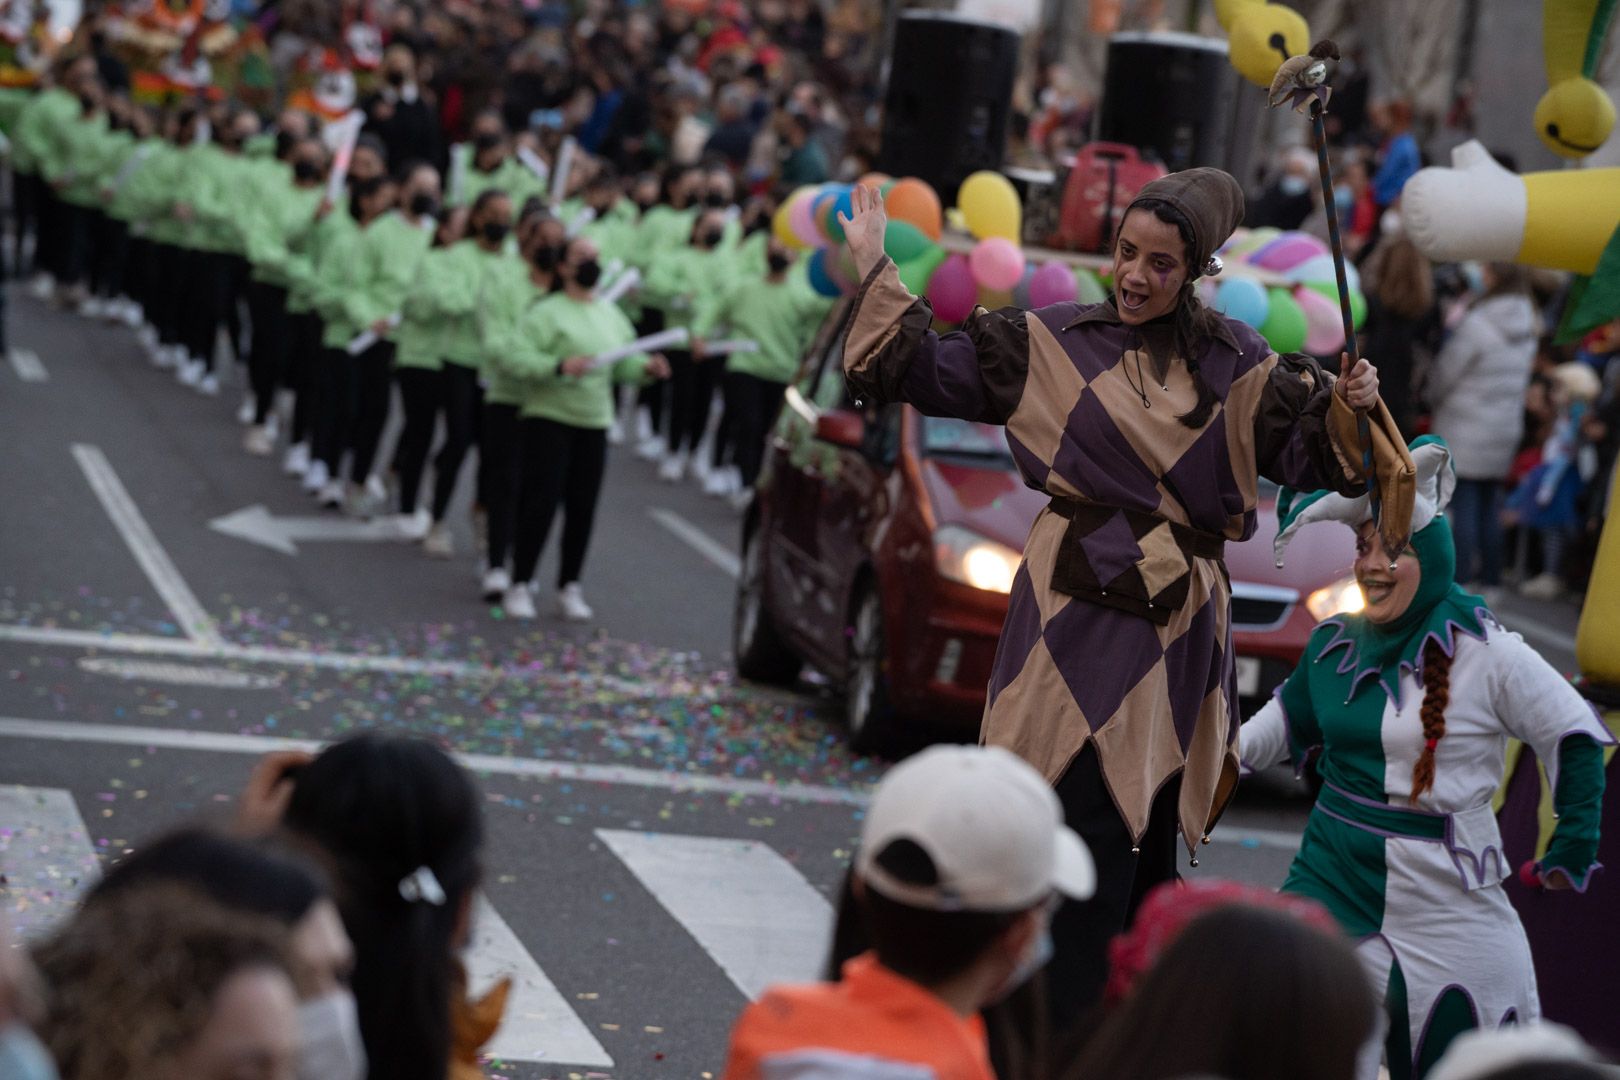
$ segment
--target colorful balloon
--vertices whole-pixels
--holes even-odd
[[[1283,275],[1290,284],[1309,284],[1318,282],[1336,284],[1336,272],[1333,257],[1329,253],[1313,257],[1291,268]],[[1360,291],[1359,273],[1355,266],[1347,261],[1345,266],[1347,281],[1352,291]]]
[[[1350,302],[1353,326],[1357,329],[1361,329],[1367,317],[1367,302],[1365,296],[1355,288],[1350,291]],[[1325,296],[1336,305],[1339,303],[1336,282],[1314,282],[1306,284],[1306,288]]]
[[[1236,320],[1260,329],[1267,321],[1270,311],[1270,302],[1266,289],[1252,278],[1234,277],[1220,283],[1215,300],[1215,309]]]
[[[1288,232],[1270,241],[1254,252],[1247,261],[1261,268],[1279,272],[1286,271],[1319,256],[1331,254],[1329,247],[1314,236],[1300,232]]]
[[[1305,313],[1285,288],[1273,288],[1268,291],[1269,310],[1266,320],[1258,329],[1273,351],[1280,353],[1299,352],[1304,348],[1308,329]]]
[[[1108,297],[1110,289],[1106,288],[1095,273],[1085,269],[1079,269],[1075,275],[1077,287],[1076,299],[1079,303],[1086,304],[1103,303]]]
[[[1016,190],[1007,178],[993,171],[983,170],[966,177],[959,191],[957,201],[969,231],[978,239],[999,238],[1015,243],[1021,240],[1021,204]]]
[[[1304,350],[1313,355],[1322,357],[1335,356],[1344,348],[1345,340],[1341,311],[1336,299],[1332,300],[1309,288],[1300,288],[1293,295],[1305,316],[1307,328]]]
[[[845,237],[843,227],[839,220],[839,214],[849,217],[853,217],[853,188],[849,185],[836,185],[833,201],[827,212],[827,218],[823,230],[829,241],[834,244],[843,244]]]
[[[932,187],[924,181],[914,178],[906,178],[894,182],[884,195],[885,210],[891,221],[904,221],[914,226],[935,243],[941,239],[943,218],[940,200]]]
[[[916,258],[930,248],[935,246],[922,229],[908,221],[900,220],[890,220],[886,228],[884,242],[884,251],[898,264],[904,264]]]
[[[772,230],[774,237],[784,244],[796,250],[801,250],[806,247],[793,226],[793,214],[797,211],[799,203],[803,201],[802,195],[806,189],[800,189],[792,194],[775,211],[772,221]]]
[[[946,260],[946,252],[937,245],[931,245],[923,253],[907,262],[899,264],[898,269],[901,282],[914,295],[920,296],[925,294],[934,271]]]
[[[979,242],[972,250],[969,256],[970,266],[975,280],[984,288],[1001,291],[1010,291],[1022,277],[1025,261],[1022,250],[1012,240],[993,236]]]
[[[800,188],[789,200],[789,226],[792,232],[798,239],[801,248],[816,248],[824,243],[814,223],[814,210],[818,193],[815,188]]]
[[[928,284],[927,295],[937,318],[950,323],[960,322],[970,315],[977,300],[977,286],[967,257],[960,254],[952,254],[936,268]]]
[[[815,251],[811,254],[807,268],[808,279],[811,286],[819,295],[829,298],[837,298],[843,294],[843,289],[834,278],[829,259],[829,249],[823,248]]]
[[[1018,284],[1011,291],[1011,301],[1014,306],[1027,310],[1036,307],[1031,297],[1031,283],[1038,269],[1034,265],[1026,262],[1026,266]]]
[[[1035,273],[1029,289],[1031,306],[1038,307],[1075,300],[1079,292],[1079,284],[1075,272],[1065,263],[1059,260],[1052,260],[1041,266]]]

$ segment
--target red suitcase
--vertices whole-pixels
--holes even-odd
[[[1135,147],[1116,143],[1092,142],[1078,151],[1065,185],[1057,234],[1049,240],[1049,246],[1091,253],[1105,253],[1109,251],[1123,212],[1144,185],[1168,173],[1160,163],[1143,159]]]

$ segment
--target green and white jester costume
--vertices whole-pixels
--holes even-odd
[[[1269,703],[1241,728],[1240,747],[1246,773],[1292,758],[1298,769],[1314,754],[1324,783],[1283,890],[1323,902],[1356,941],[1365,967],[1390,1016],[1386,1058],[1393,1080],[1421,1077],[1460,1031],[1539,1018],[1538,994],[1526,933],[1500,884],[1510,872],[1492,808],[1510,738],[1529,744],[1548,771],[1560,819],[1540,871],[1563,870],[1581,892],[1594,870],[1603,787],[1602,745],[1615,741],[1575,689],[1520,638],[1502,627],[1483,601],[1456,586],[1453,537],[1442,513],[1456,483],[1444,442],[1427,437],[1412,444],[1419,477],[1412,544],[1421,565],[1421,584],[1406,614],[1393,624],[1377,625],[1358,615],[1329,619],[1316,629],[1298,666]],[[1414,766],[1425,749],[1422,676],[1424,648],[1440,648],[1451,658],[1443,736],[1434,741],[1434,785],[1412,800]],[[1314,492],[1280,508],[1276,555],[1311,521],[1338,521],[1355,528],[1371,518],[1366,500]]]

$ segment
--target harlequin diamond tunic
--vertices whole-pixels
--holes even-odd
[[[1055,783],[1088,742],[1095,746],[1105,783],[1133,838],[1145,834],[1154,795],[1180,773],[1179,821],[1189,849],[1212,827],[1236,783],[1238,708],[1223,541],[1247,539],[1255,530],[1258,477],[1304,489],[1358,490],[1353,415],[1331,391],[1332,379],[1310,357],[1273,354],[1254,329],[1224,318],[1194,361],[1218,401],[1210,420],[1195,431],[1177,420],[1197,403],[1197,389],[1184,357],[1159,382],[1150,357],[1169,348],[1169,325],[1125,326],[1111,304],[1060,304],[1034,311],[977,311],[959,332],[935,334],[929,304],[907,291],[887,258],[862,283],[847,332],[843,365],[855,396],[878,403],[905,400],[924,413],[1005,425],[1012,453],[1026,483],[1055,499],[1034,522],[1014,584],[990,683],[981,739],[1017,752]]]

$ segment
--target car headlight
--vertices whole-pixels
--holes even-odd
[[[1009,594],[1021,559],[1019,553],[1006,546],[960,526],[946,524],[933,533],[936,570],[945,578],[978,589],[1003,594]]]
[[[1340,614],[1355,614],[1365,609],[1365,598],[1359,585],[1353,577],[1347,577],[1313,592],[1306,599],[1307,608],[1314,618],[1319,622]]]

